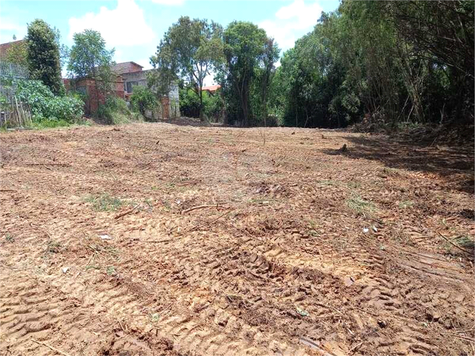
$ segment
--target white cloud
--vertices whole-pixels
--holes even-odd
[[[13,35],[15,35],[18,40],[23,39],[26,34],[26,25],[22,25],[2,16],[0,20],[0,43],[8,42],[13,41]]]
[[[164,5],[173,6],[180,6],[184,4],[185,0],[152,0],[153,3]]]
[[[99,31],[106,42],[108,47],[129,46],[148,44],[155,38],[155,34],[151,28],[145,21],[143,10],[136,4],[134,0],[119,0],[116,9],[109,9],[103,5],[97,13],[90,12],[79,18],[73,17],[69,19],[69,25],[70,29],[68,38],[72,40],[74,34],[89,29]]]
[[[316,0],[309,1],[305,2],[304,0],[294,0],[291,4],[281,7],[276,13],[274,19],[264,20],[258,25],[265,30],[269,36],[274,37],[280,48],[284,51],[292,47],[297,39],[306,33],[312,30],[321,16],[322,8]]]
[[[148,58],[143,58],[141,59],[135,61],[135,62],[142,66],[144,70],[151,69],[152,67],[152,65],[150,63],[150,59]]]

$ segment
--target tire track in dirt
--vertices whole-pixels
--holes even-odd
[[[390,231],[377,238],[384,242],[385,250],[376,242],[362,241],[347,225],[361,231],[358,219],[341,207],[350,191],[341,185],[351,176],[368,178],[368,200],[379,190],[371,187],[375,163],[357,172],[347,157],[338,161],[316,154],[313,145],[289,162],[287,148],[303,146],[285,137],[281,146],[257,147],[258,134],[244,140],[254,151],[241,155],[227,144],[217,140],[204,157],[182,129],[174,130],[169,125],[155,135],[147,127],[129,126],[116,133],[107,128],[84,130],[71,136],[83,150],[77,155],[70,145],[66,150],[53,148],[47,155],[62,160],[77,159],[75,166],[84,166],[84,173],[61,168],[26,170],[20,167],[19,172],[34,172],[35,184],[23,177],[24,182],[35,186],[28,194],[50,204],[23,202],[21,206],[7,202],[14,213],[26,217],[21,225],[10,224],[8,228],[27,249],[13,243],[2,255],[10,267],[9,273],[0,271],[0,282],[10,287],[5,295],[0,289],[1,307],[6,316],[0,315],[0,327],[7,324],[10,351],[27,353],[54,352],[27,340],[32,335],[64,351],[118,354],[122,352],[132,354],[256,355],[274,353],[278,355],[322,354],[324,349],[333,354],[425,354],[469,350],[466,343],[446,340],[453,328],[463,329],[470,319],[467,291],[460,287],[471,275],[440,258],[436,264],[428,256],[400,255],[398,247],[389,246]],[[116,222],[112,214],[91,212],[87,206],[71,206],[55,188],[79,196],[108,191],[112,194],[141,199],[153,195],[167,206],[149,214],[140,212]],[[239,212],[216,221],[214,211],[198,211],[188,216],[176,214],[185,207],[209,203],[217,197],[229,202]],[[151,188],[184,178],[201,182],[190,190],[170,187],[157,193]],[[49,233],[65,247],[60,252],[45,256]],[[420,251],[433,251],[429,238],[410,235]],[[308,215],[317,220],[316,236],[308,236],[303,221]],[[318,190],[302,187],[321,180],[333,185]],[[401,194],[395,190],[383,207],[389,209]],[[95,242],[100,231],[108,232],[114,240]],[[92,253],[98,270],[88,269],[86,264]],[[68,137],[53,131],[51,141],[63,141]],[[128,181],[122,182],[111,175],[119,170]],[[61,274],[59,266],[71,266],[71,273]],[[47,184],[36,185],[46,174],[51,178]],[[277,217],[276,223],[262,219],[266,214]],[[244,184],[254,180],[262,182],[255,186]],[[40,264],[47,266],[40,271],[32,267]],[[343,226],[335,226],[335,213]],[[27,221],[35,221],[34,228],[28,228]],[[59,199],[56,205],[46,193]],[[445,298],[441,290],[453,290]],[[443,310],[444,315],[435,315],[434,311]],[[34,149],[21,155],[33,155]],[[321,200],[312,203],[312,195]],[[48,222],[43,216],[55,216]],[[17,282],[21,291],[11,286]],[[79,336],[81,329],[89,336]],[[92,244],[93,253],[85,244]]]
[[[121,329],[120,317],[125,306],[127,313],[135,314],[137,319],[146,319],[137,309],[135,298],[129,294],[124,294],[124,289],[107,282],[103,283],[103,292],[98,294],[86,288],[80,283],[69,280],[54,283],[47,279],[32,275],[27,271],[15,271],[9,268],[3,268],[0,276],[0,353],[11,355],[23,355],[27,353],[47,355],[56,355],[57,353],[35,341],[44,342],[65,352],[72,350],[74,354],[95,355],[104,354],[117,355],[125,350],[134,354],[152,354],[165,351],[170,355],[179,355],[173,348],[173,342],[156,334],[154,338],[145,333],[140,333],[136,336],[134,331]],[[76,298],[71,298],[73,291]],[[11,281],[15,281],[13,289]]]

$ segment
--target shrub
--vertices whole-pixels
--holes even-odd
[[[180,89],[180,110],[183,115],[189,117],[199,117],[199,97],[193,89],[189,88]],[[212,118],[217,122],[221,117],[223,109],[223,103],[218,92],[212,95],[207,92],[203,92],[203,111],[204,115],[208,118]]]
[[[133,93],[130,99],[131,105],[133,110],[140,113],[144,118],[146,110],[151,110],[155,109],[158,105],[157,99],[151,90],[144,86],[138,85],[133,87]]]
[[[73,123],[78,120],[83,116],[83,110],[84,102],[75,97],[65,96],[62,97],[54,95],[44,84],[39,81],[33,80],[23,80],[15,82],[17,88],[17,95],[20,101],[27,103],[30,106],[33,118],[33,120],[38,121],[46,120],[51,121],[64,121],[68,123]]]
[[[111,96],[106,99],[105,103],[100,105],[96,113],[96,117],[102,120],[107,124],[116,124],[127,123],[134,117],[127,106],[127,104],[124,100],[113,96]]]

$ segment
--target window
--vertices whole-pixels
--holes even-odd
[[[126,83],[126,89],[127,93],[132,93],[133,91],[133,86],[138,85],[138,82],[136,81],[131,81]]]

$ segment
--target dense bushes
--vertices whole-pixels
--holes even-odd
[[[157,99],[152,91],[148,88],[144,86],[138,85],[134,86],[133,93],[130,99],[131,106],[134,111],[139,113],[145,117],[147,110],[154,110],[158,105]]]
[[[180,111],[184,116],[189,117],[199,118],[200,114],[200,101],[198,96],[194,90],[185,86],[184,88],[180,88],[180,98],[179,102],[180,106]],[[211,94],[205,91],[203,94],[203,111],[204,117],[208,119],[206,120],[219,121],[222,119],[223,107],[223,101],[219,93]]]
[[[17,96],[19,100],[26,103],[30,106],[32,115],[34,121],[40,121],[44,120],[55,121],[64,121],[68,123],[73,123],[80,119],[83,115],[84,102],[75,97],[69,96],[55,96],[48,87],[41,82],[36,80],[23,80],[15,82],[17,88]]]
[[[337,12],[323,15],[314,30],[297,41],[295,47],[285,52],[277,71],[271,92],[270,104],[283,119],[285,125],[315,127],[344,127],[350,124],[359,123],[358,127],[366,127],[370,130],[394,130],[412,124],[471,124],[474,119],[474,106],[473,95],[474,81],[473,66],[474,30],[473,21],[474,1],[390,1],[343,1]]]
[[[124,100],[114,96],[111,96],[106,99],[105,103],[101,104],[95,114],[96,117],[104,121],[105,124],[118,124],[127,123],[133,118],[133,114],[131,113]]]

